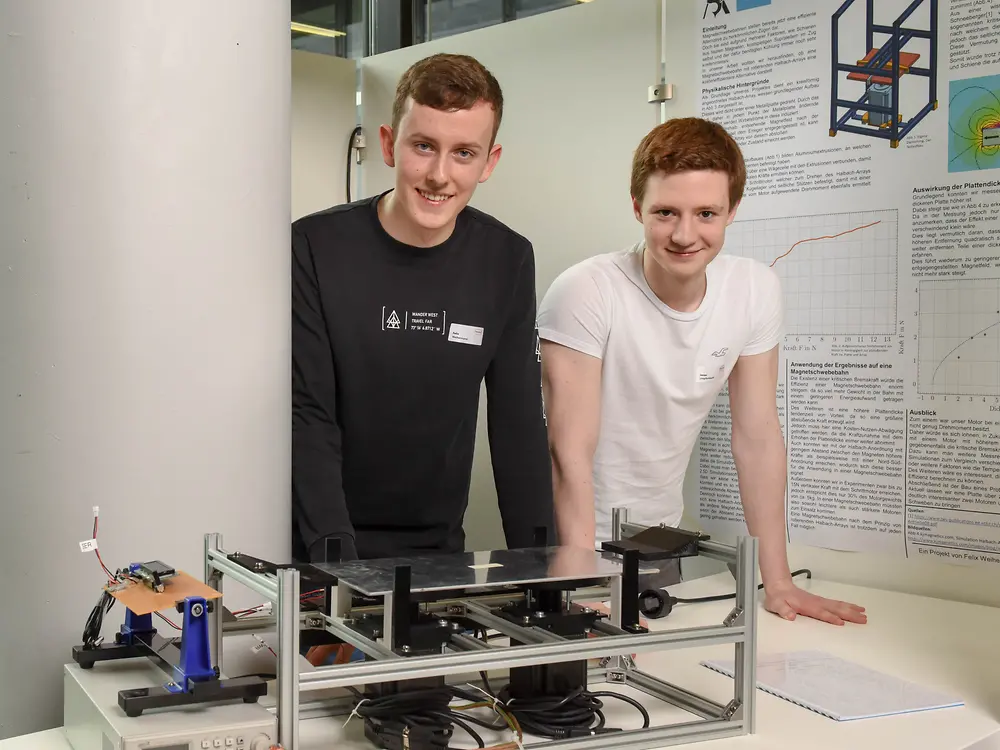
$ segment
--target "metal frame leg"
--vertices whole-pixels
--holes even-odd
[[[224,673],[223,657],[223,610],[221,598],[210,610],[208,617],[208,625],[210,649],[210,657],[213,665],[217,667],[221,673]],[[222,535],[218,533],[209,533],[204,536],[205,562],[204,583],[216,591],[223,593],[223,575],[209,563],[209,551],[218,551],[222,549]]]
[[[621,541],[623,533],[622,525],[629,523],[629,508],[625,507],[614,507],[612,510],[612,541]]]
[[[299,686],[299,671],[298,666],[300,637],[297,625],[299,609],[300,583],[300,575],[298,570],[291,568],[278,569],[278,595],[277,610],[279,633],[278,667],[277,674],[278,696],[278,740],[284,750],[298,750]]]
[[[755,733],[756,713],[756,669],[757,647],[757,583],[756,579],[758,546],[757,538],[748,536],[738,538],[737,545],[738,564],[736,585],[735,623],[742,623],[744,630],[744,640],[735,645],[735,688],[734,699],[747,733]]]

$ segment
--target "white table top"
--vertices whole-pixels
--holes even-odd
[[[837,722],[758,690],[757,695],[757,735],[702,743],[706,750],[758,749],[777,750],[909,749],[962,750],[1000,733],[1000,684],[995,665],[1000,664],[1000,643],[995,636],[1000,623],[1000,609],[799,578],[800,585],[820,595],[865,606],[869,624],[837,627],[802,617],[790,623],[761,610],[757,653],[817,649],[928,687],[955,694],[967,703],[964,707],[849,722]],[[732,680],[697,664],[700,659],[732,657],[732,647],[726,646],[653,655],[637,660],[641,669],[723,703],[731,696]],[[678,605],[661,626],[675,628],[698,626],[721,618],[731,609],[732,601],[719,603]],[[726,574],[685,583],[670,590],[675,596],[692,597],[733,591],[733,578]]]
[[[708,750],[845,750],[872,750],[922,748],[937,750],[992,750],[1000,746],[1000,679],[996,678],[1000,657],[1000,609],[964,604],[857,587],[800,579],[800,584],[821,595],[852,601],[867,607],[868,625],[836,627],[806,619],[787,622],[761,610],[758,652],[819,649],[929,687],[956,694],[967,703],[964,707],[849,722],[836,722],[758,690],[757,734],[695,744]],[[732,680],[699,665],[700,659],[732,657],[732,646],[677,650],[637,657],[638,668],[723,704],[732,697]],[[324,750],[332,746],[349,750],[372,750],[370,745],[359,739],[362,722],[354,718],[344,734],[344,716],[304,719],[300,726],[300,750]],[[650,623],[653,630],[692,627],[719,623],[732,607],[731,601],[676,606],[670,617]],[[0,750],[70,750],[60,728],[0,742]],[[687,598],[733,592],[734,579],[727,573],[683,583],[669,590],[673,595]],[[637,727],[635,709],[616,701],[606,703],[609,726]],[[692,716],[642,696],[654,723],[690,720]],[[456,746],[464,746],[462,732],[456,729]]]

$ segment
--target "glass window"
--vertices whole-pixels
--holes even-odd
[[[355,58],[363,56],[363,36],[364,32],[362,6],[368,0],[291,0],[291,48],[342,57]]]
[[[412,9],[412,43],[416,44],[542,13],[569,7],[592,0],[291,0],[291,43],[293,48],[349,58],[359,58],[365,55],[365,33],[369,18],[380,18],[391,27],[397,27],[402,15],[401,8]],[[379,35],[378,51],[389,51],[382,48],[391,36]]]
[[[415,41],[419,43],[542,13],[576,5],[591,0],[415,0]]]

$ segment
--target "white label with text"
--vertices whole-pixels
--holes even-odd
[[[484,329],[481,327],[452,323],[449,330],[448,337],[448,341],[473,345],[478,346],[482,345]]]

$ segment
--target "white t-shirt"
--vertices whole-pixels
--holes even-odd
[[[680,313],[665,305],[649,287],[642,269],[643,242],[630,249],[589,258],[564,271],[551,285],[538,309],[539,336],[603,360],[600,432],[593,465],[597,542],[610,539],[612,507],[628,507],[632,523],[678,525],[683,513],[682,487],[687,465],[704,421],[739,357],[770,351],[780,340],[783,322],[783,302],[779,279],[772,269],[754,260],[720,253],[707,267],[707,292],[698,310]]]

